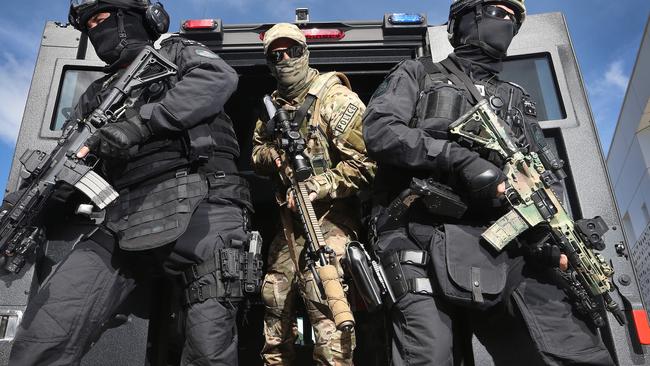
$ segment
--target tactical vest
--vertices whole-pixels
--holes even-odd
[[[423,65],[427,73],[419,82],[420,86],[420,92],[415,114],[410,123],[410,127],[420,128],[435,138],[448,140],[448,126],[473,107],[470,93],[465,86],[446,71],[442,65],[433,63],[429,58],[423,58],[419,60]],[[489,101],[492,108],[502,120],[508,123],[515,136],[519,136],[519,145],[537,151],[540,144],[545,145],[542,131],[536,123],[536,105],[522,87],[514,83],[501,81],[495,78],[484,81],[473,80],[479,92]],[[492,160],[488,155],[483,157]]]
[[[106,159],[101,161],[104,175],[120,193],[119,199],[106,210],[105,226],[115,235],[121,248],[125,250],[144,250],[158,247],[174,241],[186,230],[194,211],[204,199],[217,203],[231,202],[251,208],[247,182],[236,175],[237,169],[235,161],[239,156],[239,147],[231,121],[225,113],[221,113],[179,134],[155,137],[133,150],[128,160]],[[101,104],[104,95],[109,91],[112,84],[120,76],[120,72],[94,82],[81,98],[75,111],[75,117],[85,117]],[[179,81],[181,76],[177,75],[162,82],[154,84],[143,91],[134,108],[126,113],[134,113],[143,104],[161,100],[169,89]],[[176,37],[163,43],[160,53],[175,63],[183,47],[193,43],[185,44],[186,40]]]
[[[307,143],[306,153],[311,163],[314,174],[319,175],[332,168],[340,159],[336,156],[331,156],[330,143],[326,131],[322,130],[320,108],[321,110],[321,102],[331,87],[338,84],[342,84],[351,89],[348,78],[344,74],[336,72],[328,72],[330,73],[320,74],[312,83],[307,93],[304,103],[310,103],[309,112],[301,126],[301,132],[306,139]]]
[[[172,174],[179,168],[192,166],[195,170],[205,173],[220,171],[227,173],[237,173],[236,161],[241,153],[231,119],[222,111],[217,116],[203,122],[175,136],[154,136],[131,154],[128,162],[120,161],[104,162],[104,170],[114,187],[119,189],[139,183],[168,172]],[[96,82],[82,97],[79,103],[80,108],[79,115],[86,116],[101,104],[104,94],[109,91],[113,81],[118,79],[120,72]],[[161,100],[165,95],[180,79],[181,75],[175,75],[167,80],[154,84],[145,90],[135,107],[136,111],[143,104]],[[193,45],[192,41],[186,40],[179,37],[172,37],[162,42],[159,52],[166,58],[173,62],[179,56],[174,53],[175,45],[182,47]]]

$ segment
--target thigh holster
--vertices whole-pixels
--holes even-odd
[[[396,299],[399,299],[409,292],[426,295],[433,295],[433,289],[431,283],[430,278],[426,277],[413,277],[405,274],[403,264],[424,268],[426,273],[426,268],[430,260],[429,254],[425,251],[419,250],[398,250],[390,253],[382,258],[382,265],[392,289]]]
[[[200,264],[193,265],[181,274],[185,288],[184,294],[184,304],[189,305],[212,298],[227,302],[240,301],[246,296],[251,296],[259,294],[262,275],[262,261],[259,252],[261,245],[261,238],[257,232],[252,232],[246,242],[232,239],[230,247],[216,250],[213,257]],[[202,284],[199,279],[206,276],[213,276],[217,280]]]

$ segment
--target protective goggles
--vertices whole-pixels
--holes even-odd
[[[512,14],[503,8],[496,5],[487,5],[482,8],[483,14],[488,15],[495,18],[502,19],[507,19],[511,21],[516,22],[517,18],[516,14]]]
[[[288,48],[276,50],[267,52],[266,57],[268,61],[274,64],[278,63],[284,59],[284,54],[287,54],[291,58],[297,58],[303,56],[305,52],[305,47],[298,45],[294,45]]]

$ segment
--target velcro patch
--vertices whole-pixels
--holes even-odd
[[[219,59],[219,56],[212,52],[207,50],[201,49],[196,49],[195,53],[200,56],[212,59]]]
[[[347,129],[351,122],[353,118],[359,109],[360,108],[350,102],[345,111],[335,127],[335,133],[342,134]]]

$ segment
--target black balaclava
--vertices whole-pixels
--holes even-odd
[[[144,19],[141,13],[121,9],[117,9],[110,12],[111,14],[108,18],[93,28],[87,31],[88,36],[99,58],[108,64],[104,69],[105,72],[113,72],[122,67],[130,64],[133,60],[145,46],[152,43],[150,34],[143,23]],[[120,28],[123,28],[124,36],[120,36]]]
[[[506,56],[508,48],[516,32],[516,25],[512,20],[498,18],[482,13],[478,18],[475,11],[470,11],[460,17],[457,24],[456,35],[459,45],[454,49],[454,53],[462,65],[467,68],[475,79],[482,79],[502,71],[502,61]],[[481,12],[480,7],[477,11]]]

